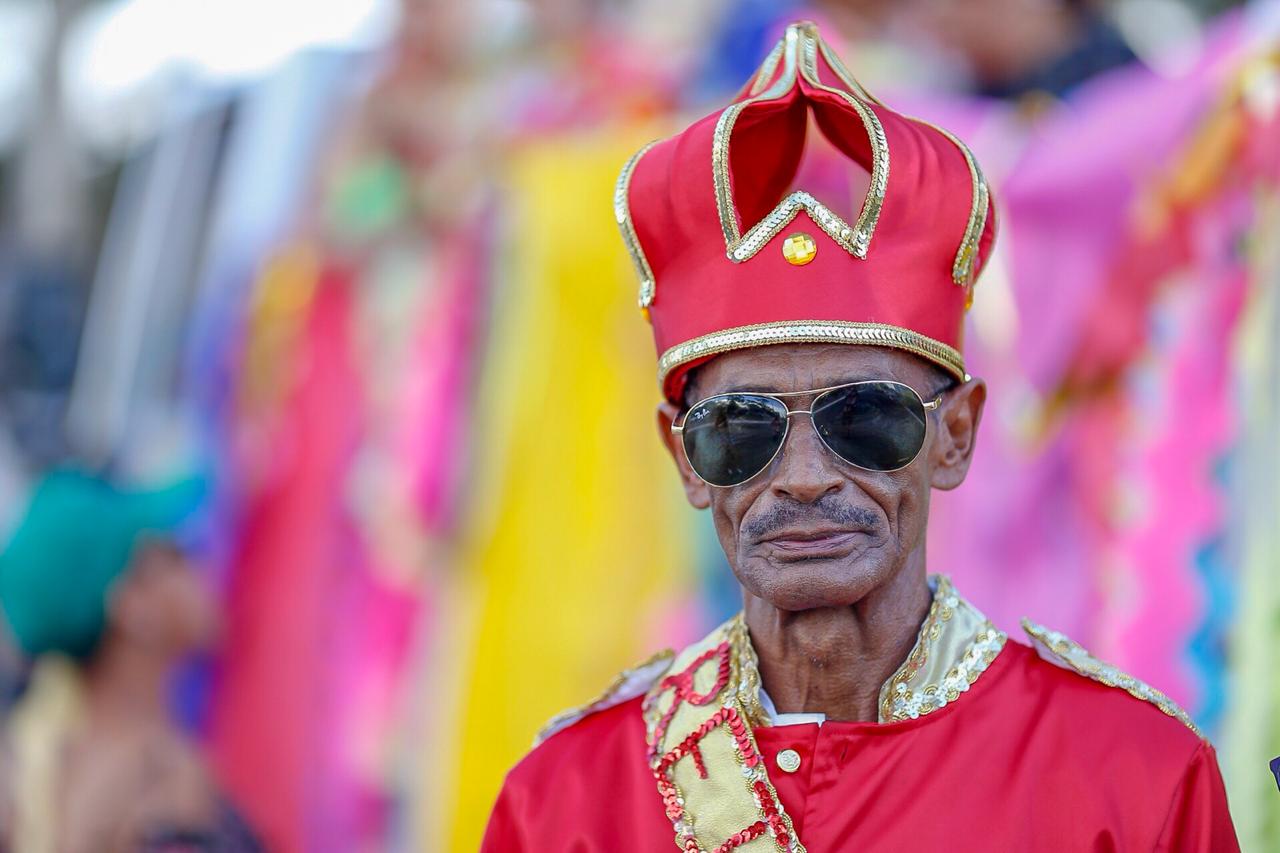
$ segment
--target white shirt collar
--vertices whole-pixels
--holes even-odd
[[[816,723],[820,725],[827,719],[824,713],[779,713],[774,703],[762,686],[759,692],[760,704],[769,718],[771,726],[781,726]]]

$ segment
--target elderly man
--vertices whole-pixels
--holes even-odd
[[[945,131],[894,112],[863,90],[809,24],[794,24],[733,104],[635,155],[618,180],[616,215],[641,279],[640,302],[655,328],[664,396],[658,418],[692,506],[710,511],[723,549],[743,590],[744,610],[696,645],[623,674],[601,698],[549,724],[534,751],[509,774],[487,830],[485,851],[636,851],[687,850],[1233,850],[1237,847],[1214,752],[1185,713],[1163,694],[1105,664],[1059,633],[1024,621],[1028,645],[1009,638],[927,566],[925,543],[931,490],[957,488],[970,465],[985,397],[985,384],[966,373],[959,347],[964,314],[994,236],[994,212],[983,176],[967,147]],[[794,183],[811,126],[870,179],[858,210],[846,218]]]

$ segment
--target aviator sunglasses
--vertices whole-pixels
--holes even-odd
[[[681,424],[672,424],[672,432],[680,435],[690,466],[709,486],[728,487],[744,483],[768,468],[784,445],[793,415],[808,414],[821,442],[840,459],[860,469],[877,472],[892,472],[908,466],[921,451],[926,435],[926,413],[940,406],[942,393],[927,403],[913,387],[896,381],[872,380],[804,391],[777,393],[732,392],[711,396],[692,405]],[[789,410],[785,398],[816,395],[809,409]]]

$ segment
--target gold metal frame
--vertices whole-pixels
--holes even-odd
[[[696,402],[685,411],[682,423],[673,422],[670,429],[673,434],[681,436],[681,446],[691,470],[709,486],[716,488],[729,488],[747,483],[766,470],[772,465],[786,443],[790,428],[791,418],[796,415],[809,415],[812,423],[813,410],[821,398],[832,392],[862,385],[892,385],[907,389],[919,401],[924,412],[933,411],[940,406],[943,393],[939,393],[931,401],[925,401],[920,393],[913,387],[905,383],[892,380],[862,380],[854,382],[814,389],[790,392],[776,392],[736,391],[711,395]],[[776,449],[766,462],[755,472],[740,482],[727,485],[720,485],[707,481],[696,469],[689,455],[684,436],[684,430],[689,414],[700,406],[717,399],[736,396],[764,397],[775,400],[786,410],[786,421],[783,433]],[[844,457],[827,442],[815,425],[814,430],[823,446],[840,460],[858,469],[878,473],[890,473],[904,469],[915,461],[924,445],[924,440],[910,460],[900,466],[890,469],[874,469],[859,465]],[[786,404],[785,398],[815,395],[808,409],[791,410]],[[927,436],[928,422],[926,418],[925,423]]]

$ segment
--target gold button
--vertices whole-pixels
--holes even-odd
[[[787,258],[787,264],[793,264],[797,266],[803,266],[818,256],[818,243],[813,242],[813,238],[802,231],[798,231],[782,241],[782,256]]]
[[[797,771],[801,764],[801,757],[794,749],[787,749],[779,752],[776,758],[777,763],[780,769],[788,773],[793,773]]]
[[[803,232],[796,232],[786,238],[782,245],[782,252],[786,260],[793,265],[800,266],[810,263],[816,255],[817,249],[816,241],[808,234]]]

